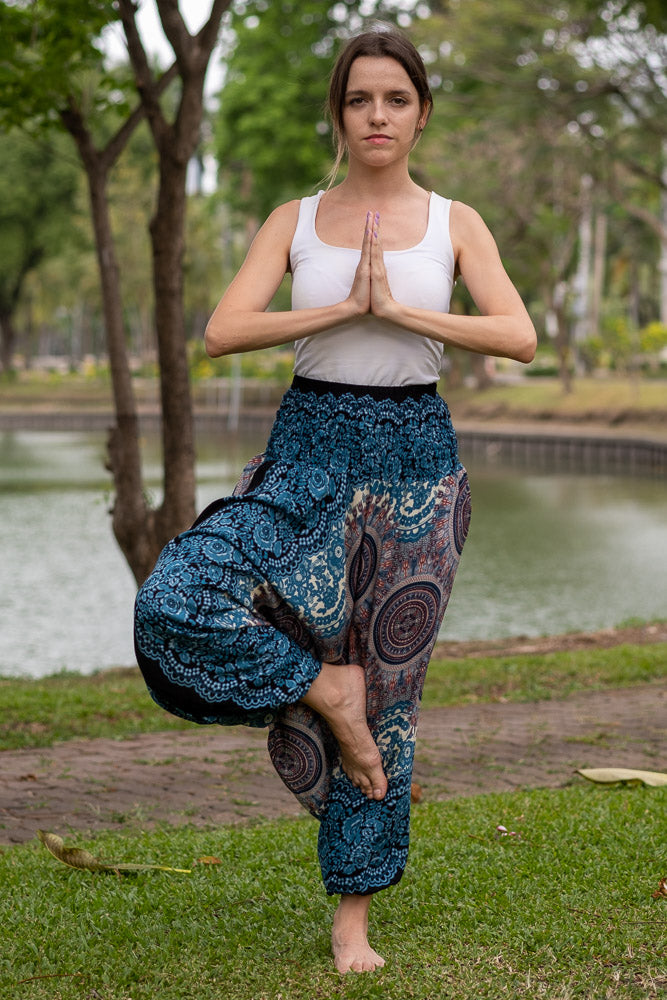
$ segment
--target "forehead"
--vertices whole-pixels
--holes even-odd
[[[417,92],[408,74],[400,62],[389,56],[360,56],[351,64],[347,84],[347,91],[354,91],[359,90],[368,91],[378,89]]]

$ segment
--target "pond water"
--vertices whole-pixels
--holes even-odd
[[[664,617],[667,597],[667,485],[665,481],[617,476],[532,472],[523,469],[470,465],[469,470],[473,495],[473,521],[441,635],[451,639],[495,638],[521,634],[531,636],[617,625],[631,618]],[[38,677],[66,668],[84,673],[107,667],[133,664],[132,634],[133,578],[112,536],[108,514],[109,480],[103,468],[104,438],[99,434],[10,432],[0,435],[0,674]],[[261,448],[262,441],[220,435],[199,440],[197,508],[228,492],[245,460]],[[147,477],[158,483],[159,464],[156,441],[146,441]]]

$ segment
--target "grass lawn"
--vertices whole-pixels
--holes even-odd
[[[138,733],[186,728],[191,725],[165,713],[151,702],[138,669],[103,671],[88,677],[73,673],[63,673],[39,680],[0,677],[0,701],[4,707],[0,719],[0,749],[48,746],[58,741],[80,737],[129,737]],[[628,686],[665,679],[667,658],[667,642],[651,645],[621,645],[608,649],[590,649],[538,655],[528,654],[501,657],[446,660],[434,658],[429,667],[423,703],[426,708],[496,700],[528,701],[563,696],[581,690]]]
[[[464,387],[450,388],[445,377],[439,390],[449,400],[454,415],[465,415],[469,407],[482,412],[487,409],[506,411],[508,415],[524,418],[543,418],[547,413],[556,419],[579,419],[585,415],[596,414],[598,419],[618,415],[620,411],[633,411],[637,416],[650,413],[654,418],[667,411],[664,379],[640,378],[611,374],[605,378],[581,377],[574,380],[571,394],[564,394],[560,380],[556,378],[525,378],[515,385],[496,384],[482,391]],[[2,405],[4,409],[16,409],[42,407],[66,410],[73,408],[110,408],[112,404],[110,379],[108,375],[53,374],[33,371],[20,373],[14,379],[2,383]],[[272,349],[264,352],[254,352],[259,368],[286,385],[290,382],[289,365],[285,371],[284,355]],[[157,402],[157,383],[154,378],[135,379],[135,390],[140,401]],[[206,381],[195,381],[193,388],[201,406],[206,403]]]
[[[661,414],[663,421],[666,409],[665,380],[638,379],[612,376],[604,379],[585,377],[574,379],[571,394],[564,394],[560,381],[555,378],[523,379],[520,383],[511,385],[494,385],[483,391],[465,388],[447,389],[446,382],[441,391],[447,396],[454,417],[465,416],[469,409],[478,410],[480,415],[486,409],[496,413],[504,411],[508,417],[525,418],[543,418],[548,414],[554,419],[578,419],[593,415],[600,420],[613,417],[623,411],[631,411],[637,416],[650,414],[656,417]]]
[[[165,864],[193,870],[188,874],[145,872],[128,875],[80,872],[58,863],[39,842],[0,848],[1,915],[0,999],[17,1000],[297,1000],[376,997],[391,1000],[533,1000],[658,1000],[667,990],[667,897],[653,895],[667,872],[667,789],[597,787],[575,778],[569,788],[478,796],[414,806],[410,863],[401,885],[378,895],[373,906],[371,943],[389,960],[386,968],[371,975],[339,977],[329,955],[329,929],[335,901],[323,894],[316,859],[317,825],[310,817],[211,829],[162,827],[141,833],[115,830],[89,838],[74,833],[65,843],[83,846],[108,861]],[[526,701],[574,692],[664,680],[667,643],[432,662],[424,698],[425,707],[504,699]],[[0,679],[0,747],[43,746],[76,736],[116,736],[187,726],[152,705],[137,670],[125,670],[86,677],[67,673],[40,680]],[[220,864],[198,864],[196,859],[213,855]],[[496,836],[499,823],[516,835]]]
[[[154,872],[123,875],[80,872],[61,865],[38,842],[0,850],[0,876],[5,900],[0,957],[0,996],[20,1000],[301,1000],[308,998],[387,998],[391,1000],[516,1000],[520,998],[634,1000],[658,1000],[667,986],[667,897],[652,898],[667,870],[664,789],[603,788],[579,783],[562,790],[488,795],[414,807],[412,857],[401,885],[380,894],[373,904],[371,941],[389,963],[373,975],[338,977],[329,956],[329,929],[334,901],[324,896],[315,859],[316,823],[309,818],[211,830],[180,828],[129,836],[117,832],[73,841],[110,860],[161,863],[192,869],[191,875]],[[221,862],[215,865],[193,864],[198,857],[215,855]],[[498,823],[517,835],[496,836]]]

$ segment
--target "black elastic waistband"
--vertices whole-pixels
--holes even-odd
[[[331,394],[338,397],[348,393],[358,397],[369,396],[376,400],[389,399],[398,403],[408,398],[418,399],[426,395],[433,396],[437,395],[437,383],[399,386],[365,385],[331,382],[295,375],[290,388],[304,392],[313,392],[318,395]]]

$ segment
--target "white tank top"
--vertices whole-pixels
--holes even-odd
[[[440,378],[443,344],[415,334],[395,324],[368,315],[296,341],[294,372],[299,376],[328,381],[354,384],[395,386],[434,383]],[[392,295],[399,303],[429,310],[448,312],[454,278],[455,263],[449,229],[450,200],[431,192],[426,233],[421,241],[409,249],[383,252]],[[318,205],[323,192],[301,200],[297,225],[290,251],[292,278],[292,306],[293,310],[337,304],[347,298],[360,257],[360,250],[329,245],[319,239],[315,226]]]

